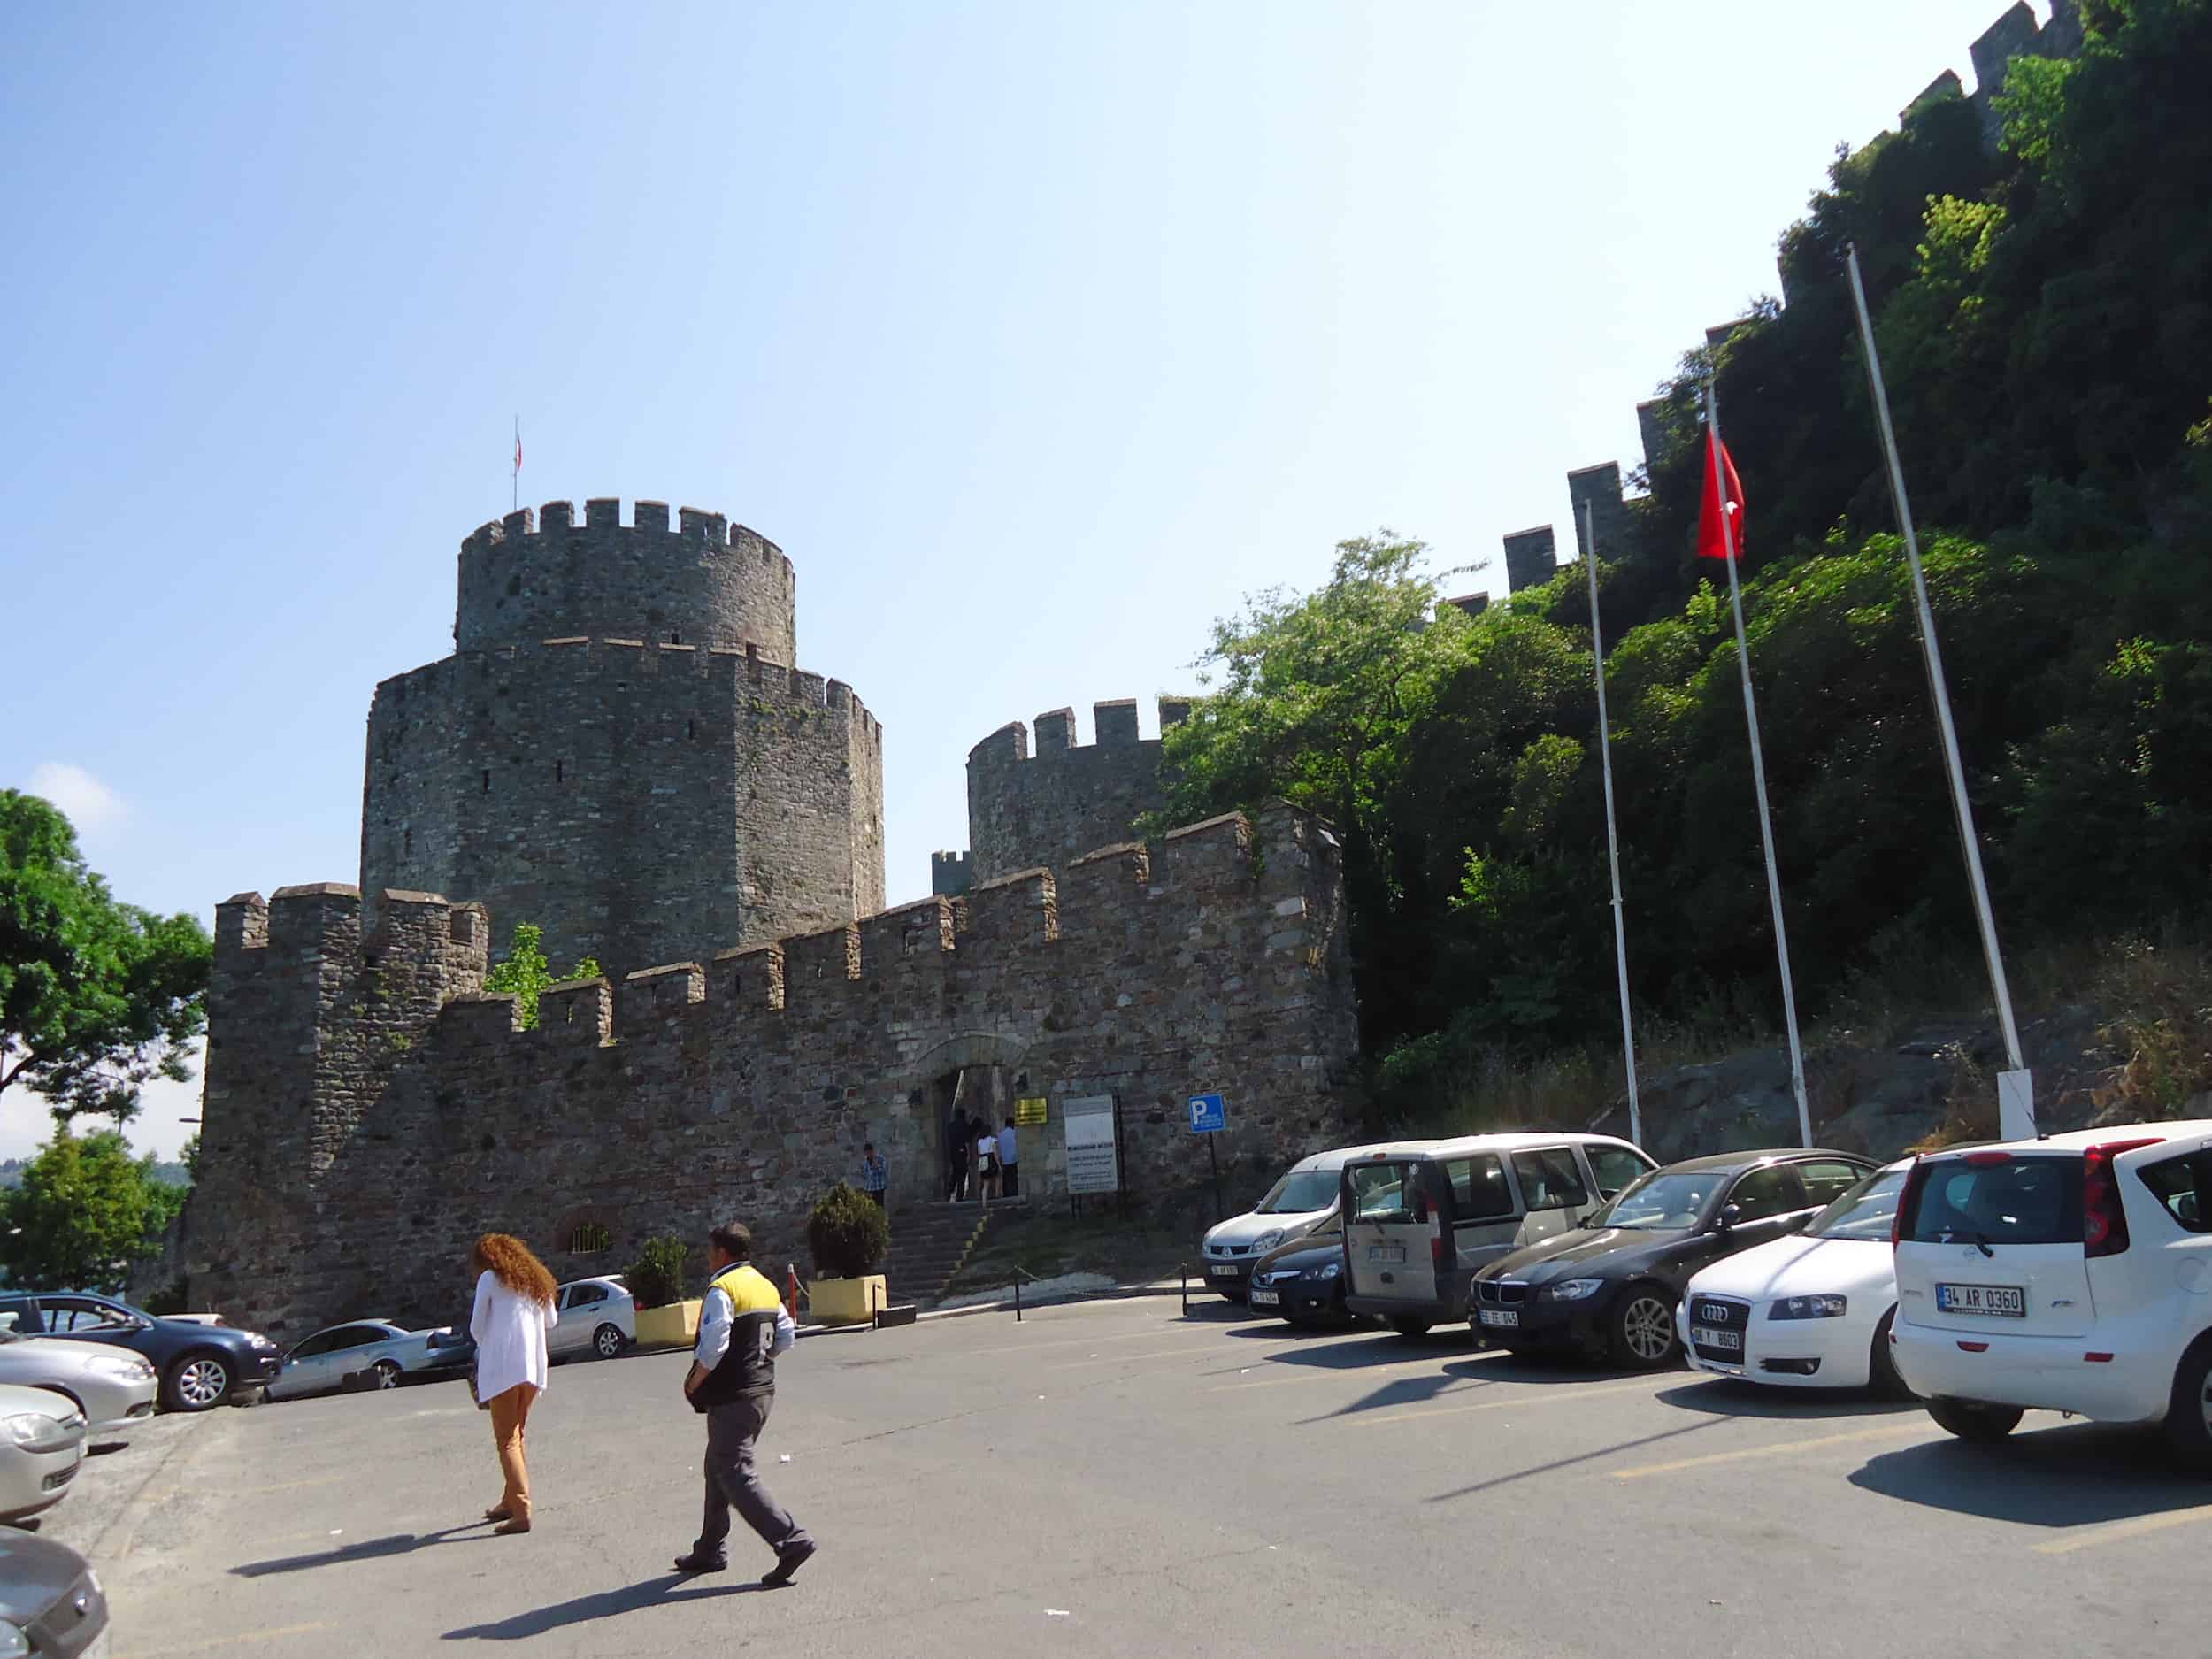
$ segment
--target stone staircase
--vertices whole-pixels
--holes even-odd
[[[987,1208],[974,1202],[902,1204],[891,1214],[891,1244],[884,1268],[891,1301],[929,1307],[942,1298],[947,1282],[967,1263],[990,1227],[1027,1212],[1025,1199],[996,1200]]]

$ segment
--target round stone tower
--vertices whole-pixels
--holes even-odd
[[[638,501],[626,527],[615,500],[592,500],[580,526],[565,501],[483,526],[461,546],[455,656],[380,683],[370,710],[364,801],[361,891],[372,910],[385,889],[433,891],[488,906],[496,958],[520,922],[540,925],[556,972],[590,955],[613,976],[851,920],[883,909],[881,728],[844,683],[796,670],[793,566],[773,544],[719,515],[682,509],[672,530],[665,503]]]

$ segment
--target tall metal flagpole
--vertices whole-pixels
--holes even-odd
[[[1609,743],[1592,502],[1585,499],[1583,555],[1589,580],[1594,657],[1611,883],[1611,904],[1617,949],[1617,964],[1627,1079],[1631,1141],[1640,1145],[1640,1119],[1624,933],[1624,921],[1618,859],[1614,795],[1609,760]]]
[[[1725,552],[1740,666],[1783,995],[1793,1087],[1800,1123],[1801,1143],[1809,1148],[1812,1141],[1801,1044],[1759,732],[1737,572],[1736,524],[1729,511],[1715,391],[1709,379],[1705,396],[1710,455]]]
[[[1999,1081],[2001,1130],[2008,1139],[2037,1135],[2031,1074],[2025,1067],[1966,787],[1936,629],[1931,606],[1855,247],[1851,245],[1847,260],[1893,496],[1912,576],[1924,657],[1982,942],[2010,1069]]]
[[[515,447],[511,469],[511,511],[518,510],[518,477],[520,460],[520,447],[518,420],[518,412],[514,422]]]

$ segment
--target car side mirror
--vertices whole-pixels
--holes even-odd
[[[1717,1217],[1714,1230],[1718,1233],[1727,1233],[1741,1219],[1742,1212],[1740,1204],[1732,1202],[1724,1207]]]
[[[1785,1231],[1794,1233],[1802,1232],[1809,1225],[1813,1217],[1812,1212],[1793,1214],[1785,1220]]]

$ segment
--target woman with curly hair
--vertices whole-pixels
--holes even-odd
[[[525,1455],[525,1429],[532,1403],[547,1385],[549,1330],[557,1322],[554,1306],[557,1286],[550,1272],[519,1239],[503,1233],[487,1233],[474,1241],[470,1262],[478,1273],[470,1330],[478,1346],[474,1387],[479,1404],[488,1407],[505,1485],[500,1502],[485,1511],[485,1518],[500,1523],[495,1531],[503,1535],[531,1531],[531,1502]]]

